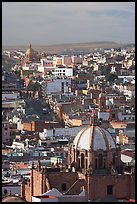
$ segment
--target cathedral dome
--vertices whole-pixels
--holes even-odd
[[[20,197],[14,196],[8,196],[4,198],[3,197],[2,202],[25,202],[25,200]]]
[[[98,126],[91,125],[83,129],[78,133],[73,142],[74,144],[74,148],[79,150],[82,149],[88,150],[91,149],[94,151],[101,149],[105,151],[107,151],[111,149],[115,149],[116,148],[116,144],[111,135],[108,131],[103,128],[102,128]]]

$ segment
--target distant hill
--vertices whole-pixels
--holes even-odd
[[[92,42],[76,43],[67,43],[63,44],[47,45],[33,45],[32,43],[32,48],[40,52],[45,51],[45,52],[58,53],[66,49],[87,49],[104,48],[102,49],[110,48],[114,48],[125,47],[126,45],[127,44],[120,44],[115,42],[107,41],[99,41],[97,42]],[[27,45],[10,46],[2,46],[2,49],[5,50],[13,51],[16,50],[21,50],[26,51],[28,49],[29,45],[29,44]],[[131,45],[129,44],[127,45],[129,46]]]

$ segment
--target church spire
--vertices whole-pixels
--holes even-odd
[[[30,51],[31,49],[31,42],[29,45]]]

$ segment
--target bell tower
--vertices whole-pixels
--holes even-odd
[[[106,112],[106,97],[104,93],[100,93],[99,95],[98,102],[98,111],[101,112]]]

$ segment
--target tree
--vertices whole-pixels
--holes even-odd
[[[103,69],[102,71],[104,75],[106,75],[110,73],[111,69],[112,68],[108,65],[106,65]]]
[[[40,85],[37,81],[34,85],[34,91],[39,91]]]
[[[115,79],[119,79],[118,78],[117,74],[113,73],[108,73],[105,77],[106,81],[107,81],[111,82],[109,83],[114,82]]]
[[[40,85],[38,82],[35,83],[31,80],[28,85],[27,90],[30,91],[35,91],[33,92],[39,91]]]
[[[31,79],[30,81],[27,88],[28,91],[34,91],[34,83]]]

